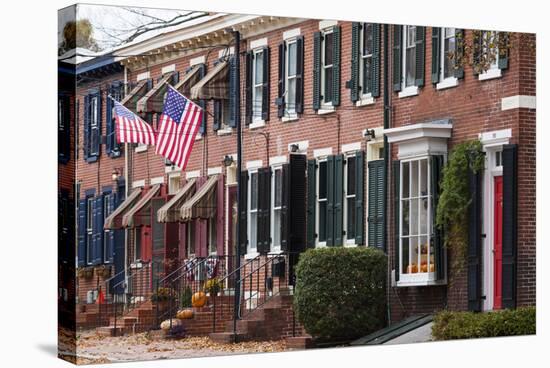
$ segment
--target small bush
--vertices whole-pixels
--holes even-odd
[[[294,296],[294,306],[298,320],[303,324],[307,332],[316,338],[327,341],[351,340],[368,334],[384,326],[385,318],[386,297],[385,292],[387,259],[384,253],[376,249],[360,247],[354,248],[331,248],[311,249],[302,254],[296,267],[296,286]]]
[[[442,340],[463,339],[485,337],[511,336],[536,334],[536,307],[522,307],[524,308],[512,309],[483,313],[442,311],[435,316],[432,332],[433,337],[437,340]]]

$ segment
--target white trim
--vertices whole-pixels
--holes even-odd
[[[192,66],[202,64],[206,63],[205,62],[205,56],[203,55],[201,56],[200,56],[190,59],[189,65]]]
[[[313,154],[314,158],[326,157],[332,155],[332,147],[327,147],[329,148],[325,148],[317,149],[313,150]]]
[[[165,166],[165,173],[169,175],[176,174],[176,173],[179,174],[181,173],[181,170],[177,165],[173,164],[175,165]]]
[[[355,238],[349,239],[347,234],[348,224],[348,199],[353,198],[353,206],[355,206],[355,201],[357,197],[357,189],[354,195],[348,198],[347,188],[348,188],[349,169],[349,165],[344,165],[342,185],[343,185],[342,212],[342,227],[344,231],[345,235],[343,237],[343,247],[355,247],[358,245],[356,243],[357,229],[355,229]],[[344,156],[346,160],[356,157],[354,152],[348,152]]]
[[[418,86],[414,85],[402,89],[398,94],[398,97],[401,98],[409,97],[418,95],[419,90]]]
[[[265,38],[261,38],[251,41],[250,42],[250,49],[253,49],[266,46],[268,45],[268,41],[267,37],[263,37]]]
[[[142,180],[137,180],[132,182],[132,188],[141,188],[145,186],[145,179],[140,179]]]
[[[261,160],[255,160],[251,161],[247,161],[246,164],[246,169],[248,170],[252,170],[260,168],[263,166],[263,161]]]
[[[181,170],[176,170],[178,171],[173,171],[169,173],[167,173],[168,178],[177,177],[181,177]]]
[[[195,137],[195,141],[200,140],[201,140],[203,136],[202,134],[198,132]]]
[[[370,94],[362,95],[362,96],[359,100],[355,102],[356,107],[371,105],[375,103],[375,100],[373,96],[372,98],[372,94],[368,93]]]
[[[216,167],[211,167],[207,169],[207,175],[209,176],[218,174],[222,174],[222,167],[220,166]]]
[[[284,162],[280,162],[272,165],[272,174],[270,178],[270,185],[271,189],[270,196],[270,229],[271,237],[270,248],[270,252],[281,252],[281,239],[280,232],[282,224],[281,222],[282,216],[282,197],[281,199],[281,203],[278,208],[275,208],[276,173],[279,171],[281,176],[281,197],[282,195],[282,187],[283,183],[282,174],[282,166],[286,161],[286,156],[278,156],[279,158],[282,157],[285,159]],[[277,209],[279,212],[279,226],[280,226],[278,230],[279,236],[278,235],[279,244],[275,245],[275,212]]]
[[[247,259],[252,259],[258,256],[260,254],[257,251],[251,252],[247,250],[247,252],[244,256],[244,259],[249,260]]]
[[[285,123],[286,123],[299,120],[299,118],[297,114],[289,114],[289,116],[283,116],[281,119],[282,122]]]
[[[323,20],[319,21],[319,30],[323,30],[334,26],[338,24],[338,21],[336,20]]]
[[[229,135],[232,133],[232,128],[227,126],[222,129],[218,129],[216,133],[218,136],[222,136]]]
[[[138,153],[144,152],[147,151],[148,147],[146,144],[139,143],[135,148],[135,152]]]
[[[175,70],[175,64],[171,64],[164,67],[162,67],[161,72],[163,75],[170,72],[174,72]]]
[[[247,184],[247,225],[247,232],[248,236],[247,247],[246,245],[247,250],[246,254],[248,254],[256,256],[258,253],[257,245],[258,247],[258,226],[256,221],[255,227],[256,233],[255,245],[252,247],[251,235],[252,233],[252,223],[251,219],[252,213],[252,175],[256,175],[256,183],[258,187],[258,193],[259,191],[259,176],[258,169],[263,165],[256,166],[253,168],[248,167],[250,162],[247,162],[248,179]],[[259,214],[259,202],[257,197],[256,204],[257,206],[254,213],[257,221]],[[259,161],[261,163],[259,159],[258,161],[252,161],[257,163]]]
[[[270,157],[269,161],[269,165],[271,166],[284,164],[287,163],[287,156],[285,155],[282,155],[278,156]]]
[[[419,138],[450,138],[453,125],[450,123],[445,123],[432,122],[428,123],[420,123],[387,129],[382,130],[384,135],[388,136],[388,142],[392,143],[404,141]]]
[[[536,109],[536,96],[522,95],[517,95],[513,96],[505,97],[501,99],[501,110],[503,111],[512,109],[521,108]]]
[[[441,90],[458,86],[458,78],[454,77],[450,77],[444,79],[440,82],[436,84],[436,88],[437,90]]]
[[[481,81],[493,79],[498,78],[500,78],[502,75],[501,69],[497,68],[490,68],[492,69],[488,69],[486,72],[480,73],[478,75],[478,79]]]
[[[307,140],[304,141],[292,142],[288,144],[287,148],[288,152],[291,152],[291,146],[293,145],[297,145],[298,147],[298,151],[295,153],[307,153],[307,152],[309,145],[309,141]]]
[[[218,56],[220,58],[224,57],[222,56],[226,56],[233,55],[234,53],[234,48],[232,45],[229,49],[229,53],[227,53],[227,49],[225,48],[219,51]]]
[[[344,153],[348,153],[353,152],[360,151],[362,147],[361,146],[361,142],[353,142],[355,143],[343,144],[341,147],[341,152]]]
[[[150,71],[146,71],[146,72],[139,73],[136,78],[137,82],[151,78],[150,77]]]
[[[196,178],[200,177],[200,170],[196,170],[194,171],[190,171],[186,172],[186,179],[189,179]]]
[[[164,176],[159,176],[161,177],[155,177],[150,179],[150,183],[151,185],[160,184],[164,184]]]
[[[334,106],[326,104],[327,105],[323,104],[321,110],[320,108],[317,112],[318,115],[324,115],[332,113],[333,113],[337,110],[334,107]]]
[[[251,130],[260,128],[265,127],[266,124],[265,121],[260,119],[261,120],[256,120],[253,122],[248,126]]]
[[[483,148],[499,145],[508,144],[509,140],[512,136],[512,131],[509,127],[508,129],[486,132],[478,134],[479,139],[483,145]]]
[[[295,28],[293,29],[288,30],[284,32],[283,33],[283,40],[287,40],[301,35],[301,33],[300,28]]]

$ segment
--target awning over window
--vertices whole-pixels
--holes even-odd
[[[122,219],[124,215],[138,200],[141,193],[141,188],[136,189],[106,218],[104,224],[104,229],[122,229]]]
[[[139,214],[140,210],[147,208],[150,204],[152,198],[157,195],[160,190],[160,184],[155,184],[149,191],[143,195],[135,205],[123,216],[122,221],[122,227],[133,227],[141,225],[150,223],[150,216],[143,215]]]
[[[191,88],[197,84],[201,80],[199,71],[202,65],[200,64],[194,66],[184,75],[183,79],[173,87],[185,96],[190,96],[191,92]]]
[[[201,99],[229,99],[229,69],[227,61],[222,61],[194,86],[191,89],[191,93],[190,97],[192,100]]]
[[[137,101],[143,97],[147,92],[148,84],[148,80],[142,80],[128,93],[120,103],[130,110],[136,112]]]
[[[137,102],[137,113],[162,113],[163,109],[164,102],[164,98],[165,94],[168,84],[171,84],[175,72],[171,72],[162,77],[162,79],[151,89],[141,98]]]
[[[183,188],[179,191],[164,205],[157,211],[157,218],[158,222],[178,222],[180,219],[180,209],[183,204],[195,193],[195,178],[189,180]]]
[[[219,175],[214,175],[209,177],[205,184],[196,192],[192,198],[185,202],[180,211],[180,220],[184,222],[193,219],[200,218],[204,219],[211,218],[215,215],[217,205],[216,201],[217,183]]]

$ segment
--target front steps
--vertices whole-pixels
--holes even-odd
[[[147,331],[156,327],[157,320],[156,307],[152,302],[148,301],[143,303],[134,309],[122,316],[116,317],[110,317],[109,325],[107,326],[98,328],[97,331],[98,335],[107,337],[112,336],[118,336],[126,334],[137,333]]]

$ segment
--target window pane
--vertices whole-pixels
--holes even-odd
[[[402,247],[402,260],[401,258],[402,273],[409,273],[409,240],[408,238],[404,238],[402,239],[401,240],[402,244],[401,249]]]
[[[288,76],[292,76],[296,75],[296,66],[297,58],[296,60],[297,54],[296,42],[292,43],[288,44]]]
[[[216,220],[216,216],[214,216],[208,220],[209,236],[209,253],[215,253],[217,250],[217,233]]]
[[[404,200],[403,202],[402,200],[402,235],[405,236],[409,234],[409,202],[408,200]]]
[[[412,237],[409,239],[410,243],[411,261],[410,266],[409,273],[415,273],[419,272],[419,267],[418,261],[419,253],[418,242],[418,238],[416,237]]]
[[[275,170],[274,177],[275,184],[274,187],[274,205],[275,207],[279,207],[281,206],[282,198],[282,170],[278,169],[279,170]]]
[[[252,173],[250,179],[250,197],[251,195],[250,202],[250,209],[252,210],[256,210],[258,205],[258,174],[256,173]]]
[[[371,83],[372,79],[371,70],[372,57],[367,57],[363,59],[363,81],[362,88],[363,94],[371,93],[372,92]]]
[[[429,263],[430,263],[428,259],[428,246],[427,237],[420,237],[419,241],[420,241],[421,260],[420,265],[420,269],[419,271],[423,273],[429,272]]]
[[[409,47],[411,48],[407,48],[406,53],[406,86],[411,86],[415,85],[415,74],[416,76],[415,67],[415,47]]]
[[[296,91],[296,80],[297,79],[293,78],[288,80],[288,87],[287,94],[286,98],[287,110],[293,112],[295,111]]]
[[[195,222],[193,221],[188,223],[186,227],[187,231],[187,244],[188,256],[194,254],[195,254]]]
[[[355,186],[355,173],[356,169],[355,167],[356,161],[355,157],[348,157],[347,160],[347,187],[346,194],[349,195],[354,195],[356,191]]]
[[[427,185],[428,179],[428,161],[425,159],[421,160],[420,161],[420,196],[427,196],[428,194],[428,189]]]
[[[428,232],[428,200],[429,199],[425,198],[420,200],[420,211],[419,215],[420,227],[420,233],[425,234],[429,233]]]
[[[372,23],[366,23],[364,24],[363,43],[363,55],[368,55],[372,54],[372,50],[371,48],[373,37],[373,27]]]
[[[279,247],[280,245],[281,223],[281,211],[277,208],[275,211],[274,209],[273,228],[273,244],[275,247]]]
[[[327,103],[332,101],[332,90],[333,76],[333,72],[332,67],[329,68],[325,68],[324,71],[324,93],[323,100],[326,104]]]
[[[324,35],[324,51],[325,49],[324,56],[324,65],[332,65],[333,61],[333,33],[329,33]]]
[[[410,200],[410,235],[414,235],[418,234],[418,199],[414,199]]]
[[[264,54],[263,52],[259,52],[255,54],[255,85],[263,83],[263,60]]]
[[[250,244],[251,248],[256,248],[257,242],[257,213],[255,212],[250,214],[250,230],[251,228],[250,235]]]
[[[453,55],[454,55],[456,49],[455,30],[454,28],[445,28],[444,49],[444,64],[443,68],[444,74],[444,78],[446,78],[454,76],[454,59]]]
[[[318,238],[320,242],[322,242],[326,241],[326,217],[327,205],[326,201],[322,201],[324,202],[319,202],[319,235],[318,233],[319,238]]]
[[[346,231],[347,239],[354,239],[355,237],[355,199],[353,196],[352,198],[348,198],[347,203],[347,227]]]
[[[321,199],[326,199],[327,197],[327,161],[323,161],[319,163],[319,189],[318,198]]]
[[[418,161],[413,161],[410,163],[411,167],[411,172],[410,176],[411,184],[411,191],[410,196],[413,197],[418,197],[419,195],[419,175],[418,168],[419,166]]]
[[[402,198],[408,198],[409,196],[409,179],[410,173],[409,166],[409,162],[406,162],[402,164],[402,178],[401,182],[402,190]]]
[[[254,92],[253,113],[254,118],[255,117],[261,117],[262,109],[262,103],[263,87],[261,86],[257,86],[259,87],[254,87],[255,91]]]

